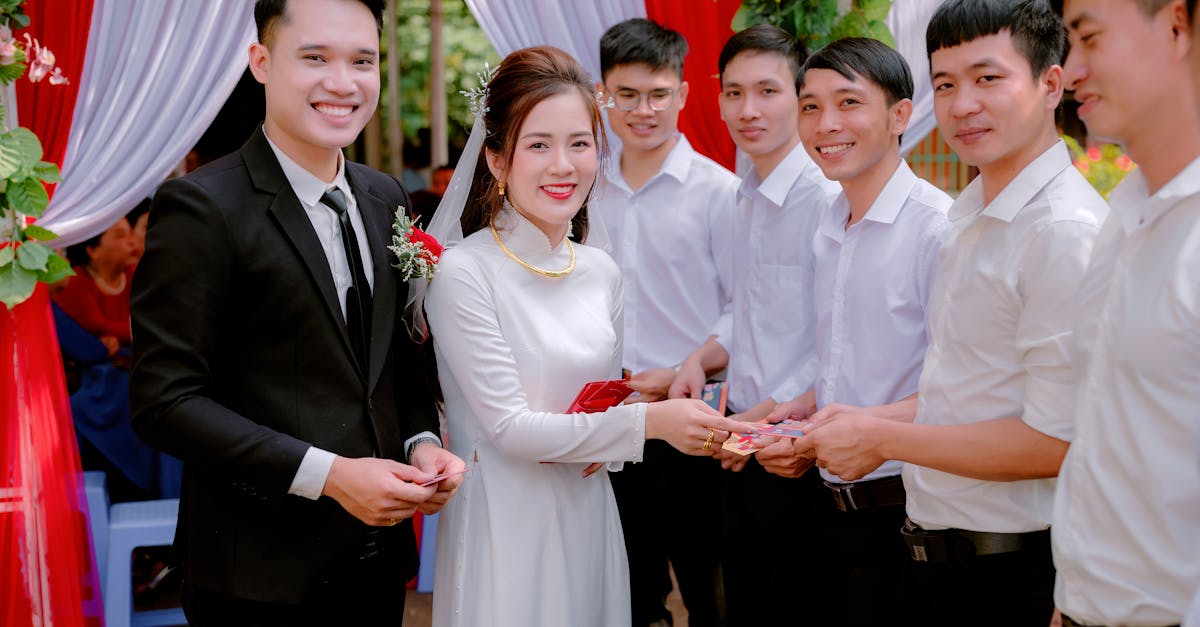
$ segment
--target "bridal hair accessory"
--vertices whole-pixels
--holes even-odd
[[[396,255],[396,262],[392,265],[399,270],[402,278],[408,280],[423,278],[427,281],[434,277],[438,261],[444,249],[436,239],[415,226],[409,217],[405,206],[399,206],[396,210],[393,225],[392,243],[388,248]]]
[[[598,90],[595,95],[598,106],[602,109],[611,109],[615,107],[615,99],[611,96],[605,97],[605,93],[601,90]]]
[[[478,85],[468,90],[463,90],[459,92],[470,101],[470,110],[477,119],[483,116],[488,110],[487,103],[487,99],[490,93],[488,88],[497,68],[492,68],[489,64],[485,63],[484,71],[477,73],[478,81]]]

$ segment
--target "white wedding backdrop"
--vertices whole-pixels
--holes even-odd
[[[254,40],[253,3],[246,0],[167,0],[163,1],[95,0],[86,56],[62,171],[62,180],[39,224],[59,234],[64,245],[86,240],[104,230],[157,188],[210,126],[247,66],[247,46]]]
[[[62,170],[63,178],[40,224],[61,234],[63,245],[82,241],[99,233],[154,190],[185,156],[216,116],[246,67],[246,48],[255,38],[250,0],[166,0],[151,2],[132,0],[95,0],[85,63]],[[560,2],[556,0],[464,0],[501,56],[518,48],[540,44],[556,45],[578,58],[595,77],[599,75],[598,41],[605,29],[627,18],[647,16],[644,0],[606,0],[599,2]],[[935,126],[924,43],[925,24],[942,0],[895,0],[888,21],[899,50],[911,64],[916,84],[914,115],[901,149],[910,150]]]

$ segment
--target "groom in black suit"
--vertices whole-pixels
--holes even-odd
[[[255,12],[260,41],[249,48],[251,72],[266,88],[266,121],[240,151],[162,186],[155,198],[145,252],[133,285],[134,372],[132,382],[135,428],[146,441],[186,461],[175,548],[185,567],[184,605],[191,625],[401,625],[405,584],[418,567],[410,516],[439,510],[462,481],[457,475],[427,488],[416,485],[465,466],[441,446],[433,396],[427,387],[418,347],[411,341],[399,317],[407,290],[387,250],[393,211],[410,200],[395,178],[345,160],[340,149],[353,141],[376,109],[380,88],[378,51],[383,0],[258,0]]]

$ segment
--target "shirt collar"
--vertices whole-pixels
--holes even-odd
[[[549,240],[543,231],[514,209],[506,202],[504,207],[494,218],[493,224],[508,248],[519,255],[531,255],[542,256],[563,250],[566,238],[555,247],[551,248]]]
[[[690,168],[694,151],[685,137],[682,133],[676,132],[674,136],[678,140],[665,159],[661,168],[641,189],[645,189],[656,177],[665,174],[671,176],[681,183],[686,182]],[[604,177],[608,183],[631,194],[633,193],[624,179],[620,165],[620,159],[614,159],[609,161],[604,168]]]
[[[982,177],[979,177],[965,188],[951,208],[949,213],[951,220],[956,220],[970,214],[977,213],[982,209],[982,214],[1011,223],[1024,207],[1053,179],[1067,168],[1072,166],[1070,155],[1063,140],[1058,140],[1023,169],[985,208],[983,204]]]
[[[918,179],[904,160],[900,160],[898,167],[862,219],[883,224],[893,224],[908,198]],[[837,196],[829,211],[824,212],[820,229],[822,234],[836,241],[843,241],[850,212],[848,200],[844,191]]]
[[[326,191],[332,187],[338,187],[350,200],[353,196],[345,176],[345,160],[339,150],[338,161],[338,168],[333,182],[328,184],[305,169],[287,155],[267,136],[266,138],[279,163],[284,174],[297,197],[305,207],[312,207],[318,205]]]
[[[893,224],[917,182],[917,178],[905,161],[901,159],[898,166],[892,176],[877,197],[863,219],[880,223]]]
[[[786,198],[798,178],[810,167],[816,167],[800,142],[796,144],[790,153],[775,167],[765,180],[760,180],[757,170],[752,167],[743,180],[739,190],[740,194],[748,197],[758,193],[777,206],[783,207]]]
[[[1200,156],[1187,166],[1153,195],[1149,194],[1147,183],[1141,170],[1137,169],[1130,173],[1126,177],[1110,195],[1110,206],[1117,216],[1123,229],[1127,235],[1152,224],[1178,202],[1186,198],[1200,194]]]

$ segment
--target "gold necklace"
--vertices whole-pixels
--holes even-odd
[[[570,261],[566,268],[556,271],[539,268],[521,259],[508,249],[502,241],[497,231],[493,225],[488,225],[495,240],[504,254],[517,263],[526,269],[537,274],[551,278],[558,278],[566,276],[573,272],[576,266],[576,254],[570,239],[565,240],[570,256]]]

